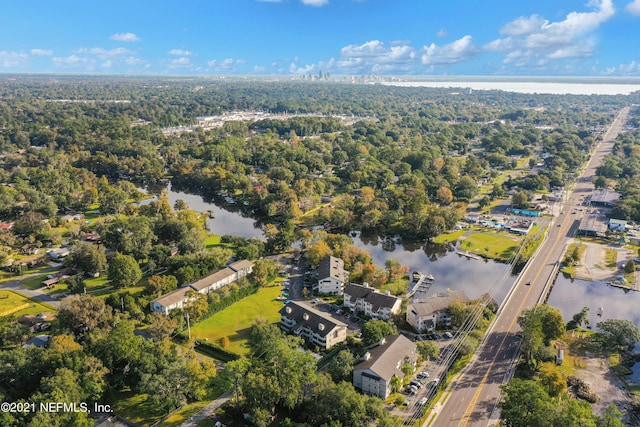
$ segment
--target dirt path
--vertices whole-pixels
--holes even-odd
[[[636,255],[635,251],[622,247],[614,247],[596,243],[579,241],[578,243],[585,245],[586,249],[580,261],[580,266],[576,267],[576,279],[599,281],[607,281],[613,279],[618,276],[624,275],[622,269],[629,259],[633,259]],[[606,267],[606,249],[612,249],[617,252],[616,263],[616,268]]]

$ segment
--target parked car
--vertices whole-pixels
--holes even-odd
[[[436,387],[439,383],[439,379],[437,377],[429,382],[427,386],[430,388],[432,388]]]
[[[422,406],[426,405],[426,404],[428,400],[426,397],[422,397],[417,403],[416,401],[416,406]]]
[[[429,377],[429,373],[425,371],[421,372],[417,375],[417,378],[421,380]]]
[[[450,332],[446,332],[442,335],[447,339],[452,339],[453,337],[453,336]]]
[[[411,385],[409,386],[413,386],[419,389],[420,388],[421,388],[423,384],[418,380],[411,380],[409,384]]]

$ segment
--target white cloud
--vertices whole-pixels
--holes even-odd
[[[446,30],[444,29],[440,29],[436,34],[437,37],[442,38],[446,37],[448,34]]]
[[[226,72],[235,71],[237,65],[241,65],[246,63],[246,61],[239,59],[226,58],[222,60],[211,60],[207,62],[208,67],[213,71],[218,72]]]
[[[101,59],[108,59],[121,56],[134,54],[133,52],[127,49],[121,47],[110,49],[106,49],[99,47],[95,47],[91,48],[80,48],[73,53],[76,53],[90,55],[94,55]]]
[[[332,59],[326,63],[319,64],[319,68],[324,70],[327,69],[337,68],[339,73],[364,74],[374,73],[381,74],[389,74],[403,72],[413,72],[416,66],[419,66],[419,56],[415,48],[411,46],[406,42],[396,41],[386,44],[378,40],[372,40],[360,45],[349,45],[342,48],[339,59]]]
[[[40,49],[34,48],[36,49],[31,49],[30,52],[32,55],[39,56],[49,56],[53,54],[53,51],[51,50]]]
[[[613,17],[615,9],[611,0],[595,0],[587,4],[594,9],[589,12],[569,12],[563,20],[556,22],[552,22],[538,15],[532,15],[528,17],[520,17],[504,25],[499,31],[504,37],[492,41],[483,46],[484,51],[501,53],[505,55],[503,63],[521,66],[546,64],[550,60],[591,57],[597,48],[593,35],[598,28]]]
[[[640,0],[635,0],[625,6],[625,10],[626,10],[630,13],[636,16],[640,16]]]
[[[607,68],[605,74],[615,75],[619,75],[636,76],[640,75],[640,62],[632,61],[628,64],[621,64],[617,67]]]
[[[192,67],[192,64],[189,58],[185,57],[179,57],[181,58],[174,59],[170,61],[169,66],[171,68],[188,68]]]
[[[13,68],[23,66],[27,64],[28,60],[28,55],[24,53],[20,52],[10,51],[0,51],[0,65],[4,68]]]
[[[458,63],[470,58],[478,53],[478,48],[474,46],[471,35],[467,35],[451,43],[440,46],[433,44],[424,47],[424,52],[421,57],[422,63],[426,65],[441,65]]]
[[[301,0],[301,3],[308,6],[320,7],[325,5],[329,3],[329,0]]]
[[[187,50],[179,49],[172,49],[167,52],[167,53],[172,55],[183,56],[192,56],[193,54],[193,52]]]
[[[67,68],[73,68],[75,69],[82,68],[88,71],[92,71],[95,67],[96,61],[92,58],[80,57],[76,55],[73,55],[65,57],[56,57],[52,58],[52,63],[58,67]]]
[[[123,42],[136,42],[140,40],[140,39],[136,34],[129,32],[125,33],[116,33],[110,36],[110,39],[113,40]]]

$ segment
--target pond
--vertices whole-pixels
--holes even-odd
[[[397,239],[384,239],[377,237],[364,237],[357,233],[350,233],[356,246],[369,252],[377,266],[383,267],[386,260],[392,258],[409,267],[410,272],[417,271],[424,274],[431,274],[436,278],[428,294],[433,294],[446,291],[447,289],[464,291],[468,297],[474,299],[488,292],[498,303],[502,302],[516,278],[511,273],[510,265],[483,259],[471,259],[454,253],[458,248],[453,245],[447,245],[404,243]]]
[[[488,292],[500,304],[516,278],[510,274],[510,266],[489,260],[480,260],[468,259],[455,253],[456,248],[452,245],[439,245],[420,243],[402,242],[398,239],[384,239],[377,236],[363,236],[358,232],[351,232],[350,236],[357,247],[367,250],[371,255],[376,266],[383,268],[386,260],[392,258],[409,267],[411,272],[416,271],[435,276],[435,281],[428,294],[443,292],[448,289],[465,291],[469,298],[474,299]],[[211,211],[214,217],[207,220],[208,230],[219,235],[239,235],[249,238],[253,237],[264,238],[260,221],[247,217],[251,212],[244,212],[240,206],[234,205],[221,207],[215,204],[215,200],[207,200],[200,196],[176,191],[169,186],[161,189],[167,190],[169,202],[173,207],[176,200],[180,199],[186,202],[190,209],[200,212]],[[150,192],[157,194],[160,189],[154,188]],[[148,203],[153,199],[147,199],[140,204]]]
[[[168,199],[171,206],[174,206],[176,200],[181,199],[187,204],[189,209],[199,212],[206,213],[211,212],[213,218],[208,218],[206,224],[209,231],[218,235],[238,235],[243,236],[248,239],[254,237],[263,238],[262,224],[258,221],[248,216],[251,212],[244,212],[240,206],[234,205],[227,206],[223,208],[215,204],[213,200],[206,200],[201,196],[172,190],[171,185],[165,188],[159,188],[167,191]],[[149,192],[156,194],[160,191],[155,187],[151,192],[144,189],[139,190]],[[153,199],[148,199],[139,203],[141,204],[150,203]]]
[[[609,319],[624,319],[632,321],[636,326],[640,326],[640,312],[638,308],[640,301],[640,292],[629,291],[611,286],[603,282],[575,280],[559,275],[549,296],[548,303],[560,310],[566,322],[585,307],[589,307],[589,320],[593,329],[597,323]],[[599,307],[602,307],[602,316],[598,315]]]

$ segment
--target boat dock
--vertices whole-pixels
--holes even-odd
[[[408,293],[406,298],[410,298],[418,291],[426,293],[434,282],[435,280],[434,276],[422,274],[423,273],[414,272],[412,275],[414,285]]]
[[[479,260],[483,259],[480,256],[467,251],[456,250],[456,254],[463,256],[469,259]]]

